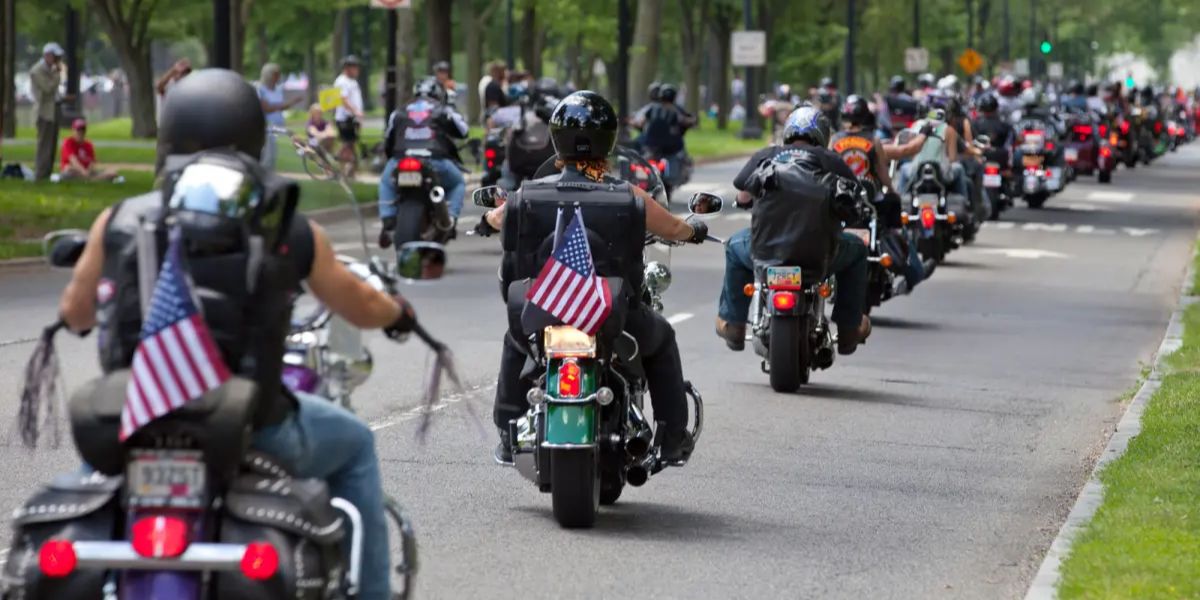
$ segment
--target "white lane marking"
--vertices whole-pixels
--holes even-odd
[[[1070,210],[1084,212],[1092,212],[1109,211],[1112,209],[1097,206],[1092,204],[1080,203],[1071,203],[1067,205]]]
[[[992,254],[1003,255],[1009,258],[1028,259],[1055,258],[1063,259],[1071,257],[1069,255],[1053,251],[1039,249],[1023,248],[989,248],[979,250],[986,254]]]
[[[443,399],[431,406],[420,405],[394,415],[375,420],[369,423],[371,432],[379,431],[417,418],[428,412],[431,413],[438,412],[454,404],[460,403],[476,394],[484,393],[495,388],[495,383],[485,385],[473,386],[462,391],[446,395]]]
[[[1027,231],[1044,231],[1058,233],[1066,232],[1068,228],[1068,224],[1057,223],[1051,224],[1043,223],[1029,222],[1022,225],[1022,230]]]
[[[674,325],[682,322],[692,318],[696,315],[689,313],[683,312],[671,316],[667,319],[670,324]]]
[[[991,221],[983,223],[983,227],[987,229],[1004,230],[1014,230],[1020,225],[1020,230],[1034,232],[1041,231],[1053,233],[1072,233],[1088,235],[1114,235],[1119,233],[1133,237],[1143,237],[1159,233],[1160,229],[1123,227],[1119,229],[1099,227],[1091,225],[1080,225],[1072,226],[1061,223],[1046,223],[1032,222],[1022,223],[1003,221],[998,222]]]
[[[1141,237],[1159,232],[1159,229],[1148,228],[1144,229],[1127,227],[1122,227],[1121,231],[1133,237]]]
[[[1131,192],[1093,191],[1087,195],[1086,200],[1091,201],[1125,203],[1131,202],[1134,196]]]

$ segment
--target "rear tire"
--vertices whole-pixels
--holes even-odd
[[[421,240],[421,235],[426,221],[425,208],[422,203],[414,201],[407,201],[400,199],[397,206],[396,226],[393,232],[393,242],[397,252],[403,244]]]
[[[1028,196],[1025,198],[1028,205],[1031,209],[1041,209],[1048,198],[1048,193],[1043,192]]]
[[[550,451],[551,489],[553,514],[557,522],[564,528],[588,528],[594,525],[600,500],[601,482],[596,450],[580,449],[554,449]]]
[[[1106,184],[1111,183],[1112,177],[1112,171],[1100,171],[1098,174],[1098,182],[1102,184]]]
[[[802,383],[807,381],[810,358],[809,354],[806,323],[805,319],[796,317],[771,317],[771,323],[768,356],[770,371],[770,383],[773,390],[777,392],[789,393],[797,391]]]
[[[607,506],[615,504],[621,495],[625,484],[624,477],[617,471],[604,469],[602,472],[599,501],[600,505]]]

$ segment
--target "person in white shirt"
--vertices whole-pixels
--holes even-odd
[[[343,60],[341,74],[335,79],[334,86],[341,93],[341,102],[335,110],[335,121],[342,146],[337,156],[346,169],[347,175],[352,177],[357,168],[357,145],[359,138],[360,123],[363,118],[363,101],[358,79],[360,63],[356,56],[348,55]]]
[[[266,144],[259,162],[269,171],[274,171],[277,157],[276,135],[270,128],[281,128],[285,126],[284,110],[293,106],[303,99],[299,96],[295,96],[290,100],[286,100],[283,86],[281,84],[281,69],[276,63],[267,63],[262,67],[258,84],[256,90],[265,115],[268,128]]]

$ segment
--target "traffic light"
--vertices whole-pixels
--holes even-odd
[[[1129,89],[1131,89],[1135,87],[1135,81],[1133,77],[1132,76],[1128,76],[1125,80],[1125,87]]]
[[[1041,53],[1046,54],[1050,54],[1053,48],[1052,43],[1048,40],[1043,40],[1040,45],[1040,49]]]

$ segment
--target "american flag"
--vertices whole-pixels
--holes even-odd
[[[593,336],[612,310],[612,296],[606,281],[596,275],[580,210],[576,209],[574,216],[528,293],[527,299],[535,305],[566,324],[575,327]]]
[[[215,388],[230,378],[230,373],[192,297],[192,291],[181,265],[181,241],[178,233],[173,231],[166,256],[153,291],[148,319],[144,322],[132,364],[132,371],[121,416],[120,440],[124,441],[141,427]]]

